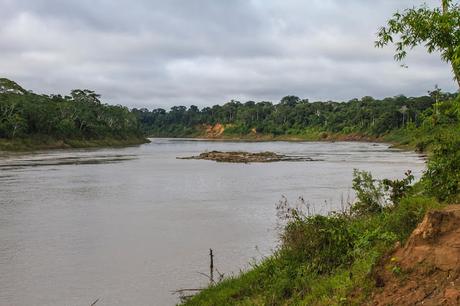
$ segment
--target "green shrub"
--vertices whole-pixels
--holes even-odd
[[[405,177],[400,180],[397,179],[393,180],[387,179],[381,180],[385,191],[389,192],[389,198],[392,204],[398,204],[401,199],[412,189],[412,183],[415,177],[412,174],[411,170],[405,171]]]
[[[229,126],[225,128],[224,133],[224,135],[230,135],[228,136],[237,135],[245,135],[249,134],[251,130],[250,127],[249,127],[245,125],[232,125],[234,126]]]
[[[392,208],[383,215],[382,225],[383,225],[382,231],[395,233],[398,240],[403,241],[408,237],[413,230],[422,219],[428,210],[442,207],[435,199],[418,196],[410,196],[402,199],[398,205]]]
[[[384,187],[382,183],[378,181],[373,178],[371,173],[364,171],[360,171],[354,168],[352,185],[353,189],[356,193],[356,199],[355,203],[351,207],[351,213],[356,216],[371,214],[380,212],[384,205]]]
[[[282,235],[283,251],[284,255],[297,261],[306,262],[308,270],[317,273],[329,273],[338,266],[351,262],[350,251],[353,248],[354,234],[350,229],[348,219],[343,215],[321,216],[317,215],[289,222],[286,227]]]
[[[433,154],[428,163],[427,169],[422,179],[425,184],[427,194],[435,197],[441,201],[454,202],[458,199],[458,195],[460,191],[460,142],[459,131],[451,130],[447,135],[447,132],[437,139]]]

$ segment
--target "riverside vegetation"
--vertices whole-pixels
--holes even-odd
[[[133,110],[137,115],[146,134],[161,137],[199,137],[266,140],[277,139],[307,140],[360,139],[369,140],[382,139],[386,140],[399,135],[398,130],[405,130],[419,127],[427,124],[427,118],[433,118],[434,105],[440,101],[446,101],[454,98],[456,94],[442,93],[437,87],[426,96],[409,98],[402,95],[378,100],[371,97],[365,97],[345,102],[314,102],[294,96],[285,96],[277,105],[266,101],[258,102],[250,101],[243,103],[236,101],[231,101],[223,105],[217,105],[200,109],[193,105],[187,109],[185,106],[175,106],[168,112],[163,109],[157,109],[150,111],[146,109],[137,109]],[[446,109],[442,109],[443,113],[440,123],[448,123],[455,114]],[[444,104],[440,108],[449,108],[448,104]]]
[[[458,208],[438,211],[447,204],[460,202],[460,99],[454,95],[441,96],[438,89],[431,94],[434,99],[419,98],[419,103],[426,100],[426,107],[417,113],[408,102],[415,100],[401,97],[384,101],[375,101],[368,98],[343,104],[330,103],[312,106],[297,99],[290,106],[287,99],[273,108],[272,117],[285,118],[282,133],[299,127],[299,122],[288,120],[302,115],[301,108],[323,108],[302,119],[318,121],[308,127],[300,127],[309,136],[311,131],[326,133],[356,132],[376,136],[422,151],[428,151],[427,169],[419,182],[413,183],[414,178],[409,171],[401,180],[375,180],[370,173],[355,170],[353,181],[357,200],[341,212],[333,212],[326,216],[310,215],[308,205],[293,207],[284,199],[278,207],[279,215],[286,223],[280,234],[280,245],[273,255],[253,265],[252,269],[214,284],[185,302],[188,305],[390,305],[425,303],[458,305],[460,301],[459,269],[458,262],[444,262],[446,258],[458,258],[458,251],[437,257],[441,251],[452,251],[449,245],[438,244],[440,236],[457,241],[459,227]],[[388,26],[380,29],[376,44],[379,48],[395,41],[396,49],[395,59],[402,60],[406,55],[406,50],[422,44],[430,52],[439,51],[443,60],[451,64],[455,79],[460,85],[460,6],[452,1],[443,0],[440,8],[429,9],[426,5],[396,13],[388,22]],[[429,252],[414,254],[416,244]],[[350,110],[341,119],[341,112],[333,112],[338,108]],[[280,115],[291,107],[293,117]],[[413,231],[426,214],[423,224]],[[236,122],[234,128],[246,126]],[[384,291],[388,281],[392,287]],[[334,121],[343,123],[334,127]],[[256,107],[251,103],[244,108]],[[229,119],[236,118],[227,114]]]
[[[125,107],[103,104],[99,99],[99,95],[89,90],[73,90],[69,96],[53,95],[38,95],[24,89],[16,83],[8,79],[0,78],[0,150],[22,150],[42,148],[55,148],[101,146],[111,146],[137,144],[147,142],[139,126],[136,116]]]
[[[245,103],[234,101],[200,110],[196,107],[175,106],[168,112],[162,109],[149,110],[145,109],[129,109],[125,107],[103,104],[98,94],[89,90],[73,90],[69,96],[53,95],[40,95],[27,91],[11,80],[0,78],[0,150],[23,150],[41,148],[55,148],[124,145],[144,143],[147,136],[166,137],[200,137],[259,140],[382,140],[416,148],[422,152],[432,144],[431,132],[443,133],[443,129],[456,121],[455,94],[444,93],[437,87],[426,96],[411,98],[400,96],[378,100],[368,97],[341,103],[337,102],[313,102],[293,96],[284,97],[278,104],[249,101]]]

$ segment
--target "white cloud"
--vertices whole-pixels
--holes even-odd
[[[313,100],[346,100],[367,95],[382,97],[400,94],[421,95],[436,84],[446,90],[456,90],[448,66],[435,55],[427,55],[421,48],[410,54],[406,62],[410,69],[402,69],[392,60],[392,49],[375,49],[373,45],[376,31],[395,10],[419,4],[423,1],[379,0],[374,1],[354,0],[316,0],[312,1],[290,0],[248,0],[222,1],[208,0],[134,1],[122,0],[118,1],[0,0],[0,73],[37,92],[67,94],[72,88],[89,88],[101,93],[106,102],[131,106],[168,107],[179,104],[202,106],[223,103],[229,99],[278,101],[284,95],[293,94]],[[437,4],[436,0],[430,0],[429,4]]]

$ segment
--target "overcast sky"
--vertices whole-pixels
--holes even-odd
[[[435,55],[427,56],[422,48],[411,53],[405,63],[410,67],[406,69],[393,61],[393,48],[375,49],[373,44],[377,30],[395,10],[424,3],[416,0],[151,0],[0,0],[0,75],[13,79],[26,88],[38,93],[56,93],[67,94],[72,88],[89,88],[101,94],[105,102],[133,107],[169,107],[173,105],[192,105],[204,106],[224,103],[229,100],[279,101],[282,96],[295,95],[312,100],[347,100],[368,95],[382,97],[403,94],[410,96],[424,94],[436,84],[445,90],[455,91],[449,67]],[[436,5],[440,0],[429,0],[427,4]]]

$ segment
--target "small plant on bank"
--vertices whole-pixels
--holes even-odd
[[[357,216],[381,212],[383,207],[385,203],[384,192],[384,187],[382,182],[375,180],[370,172],[362,171],[357,170],[359,169],[354,169],[353,175],[353,179],[352,183],[353,189],[356,193],[356,200],[354,204],[350,207],[351,214]]]
[[[392,204],[398,204],[403,197],[413,188],[412,183],[415,178],[410,169],[405,172],[405,177],[400,180],[396,179],[394,180],[386,179],[382,180],[385,192],[389,192],[389,198]]]
[[[308,271],[320,274],[325,274],[329,273],[339,266],[350,263],[352,258],[350,251],[353,247],[355,239],[355,234],[349,226],[347,218],[343,215],[335,214],[337,215],[323,216],[318,215],[308,217],[302,220],[300,219],[294,220],[288,223],[281,237],[283,246],[282,254],[293,260],[307,263],[305,267]]]
[[[405,172],[405,178],[398,180],[399,179],[392,180],[388,179],[378,180],[374,179],[370,172],[362,171],[355,169],[353,173],[353,189],[356,193],[356,201],[351,205],[350,210],[351,216],[360,216],[378,213],[383,211],[384,208],[389,205],[397,205],[403,197],[407,195],[413,188],[412,184],[414,177],[411,171],[409,170]]]

